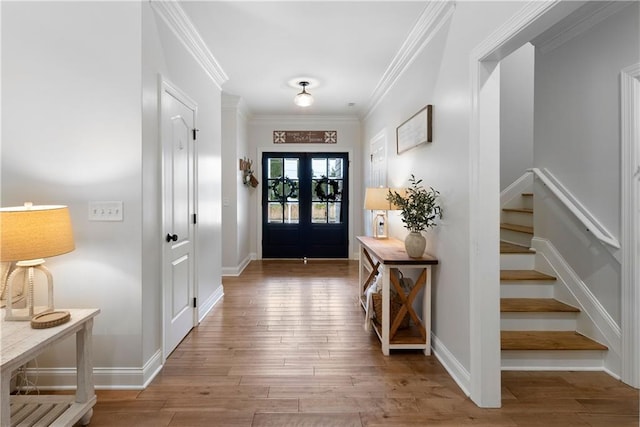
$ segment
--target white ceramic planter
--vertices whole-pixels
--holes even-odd
[[[420,258],[424,253],[426,246],[426,240],[424,236],[419,232],[410,232],[406,237],[404,242],[405,244],[405,249],[409,257],[414,258]]]

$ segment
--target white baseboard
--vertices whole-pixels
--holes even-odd
[[[249,253],[245,258],[238,266],[234,267],[222,267],[222,276],[236,277],[240,275],[248,265],[251,261],[257,259],[257,255],[254,253]]]
[[[620,373],[621,337],[621,329],[585,284],[560,254],[549,240],[536,237],[532,239],[532,246],[536,251],[552,269],[558,279],[556,286],[561,287],[560,291],[571,296],[576,301],[569,301],[569,303],[578,305],[581,310],[582,321],[578,319],[577,331],[606,345],[609,350],[605,358],[605,368],[619,377]]]
[[[143,382],[142,389],[146,388],[161,370],[163,366],[162,363],[162,352],[159,348],[154,355],[145,363],[142,369],[143,373]]]
[[[221,283],[211,296],[199,307],[198,318],[198,322],[201,322],[204,318],[222,298],[224,295],[224,289]]]
[[[103,390],[115,389],[120,390],[141,390],[147,387],[148,385],[162,369],[161,351],[157,350],[154,354],[145,364],[142,368],[106,368],[94,367],[93,374],[94,385],[96,389]],[[77,388],[77,373],[76,368],[41,368],[31,367],[26,369],[26,374],[29,384],[25,389],[54,390],[68,390]]]
[[[464,367],[437,337],[432,333],[431,344],[432,342],[432,352],[445,369],[465,394],[466,396],[470,396],[470,388],[471,382],[470,373]]]

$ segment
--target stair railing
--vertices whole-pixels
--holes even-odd
[[[546,169],[532,168],[527,170],[533,173],[535,177],[541,180],[549,189],[575,216],[586,228],[586,229],[602,242],[612,248],[620,249],[620,244],[616,238],[601,224],[557,179],[551,172]]]

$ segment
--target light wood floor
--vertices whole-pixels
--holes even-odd
[[[380,425],[419,426],[638,426],[638,392],[603,373],[539,372],[506,372],[502,374],[503,404],[502,409],[479,409],[465,396],[434,356],[426,357],[420,352],[393,352],[388,358],[382,355],[377,338],[363,329],[363,313],[357,302],[357,264],[349,261],[330,262],[312,261],[305,265],[300,261],[273,261],[253,262],[239,278],[224,278],[224,298],[197,328],[192,331],[172,354],[163,370],[145,391],[99,391],[91,426],[375,426]]]

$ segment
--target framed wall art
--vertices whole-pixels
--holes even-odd
[[[407,120],[397,127],[396,131],[397,147],[397,154],[400,154],[421,144],[432,142],[432,119],[433,105],[427,105]]]

